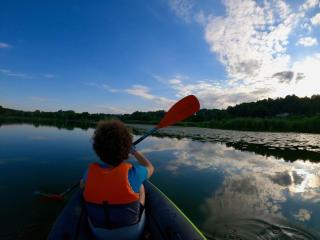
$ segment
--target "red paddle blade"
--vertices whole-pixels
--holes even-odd
[[[200,104],[198,99],[193,95],[190,95],[185,97],[176,103],[172,106],[158,125],[157,128],[161,128],[166,127],[170,125],[172,125],[189,117],[200,110]]]
[[[62,195],[58,194],[52,194],[44,193],[36,191],[35,193],[34,191],[34,194],[42,198],[43,199],[56,201],[60,201],[64,200],[64,197]]]
[[[51,200],[61,201],[64,200],[64,197],[58,194],[51,194],[45,197]]]

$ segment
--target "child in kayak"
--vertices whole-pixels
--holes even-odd
[[[93,148],[102,162],[90,164],[83,178],[80,182],[80,186],[84,188],[83,195],[88,215],[89,224],[95,236],[100,239],[106,238],[111,239],[124,239],[131,230],[130,239],[134,239],[140,235],[144,224],[144,213],[143,208],[145,201],[145,195],[143,182],[153,174],[154,168],[152,164],[138,151],[134,147],[132,143],[132,135],[122,122],[116,120],[99,122],[93,136]],[[133,164],[125,161],[129,158],[129,152],[136,158],[137,163]],[[122,229],[126,226],[126,230]],[[121,237],[124,233],[126,235]]]

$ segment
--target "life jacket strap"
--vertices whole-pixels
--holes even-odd
[[[107,201],[104,201],[103,204],[104,213],[105,223],[105,227],[109,229],[113,229],[112,228],[110,221],[110,214],[109,205]]]
[[[111,229],[115,229],[126,226],[134,225],[140,222],[142,214],[143,214],[144,208],[139,201],[133,202],[129,204],[111,204],[105,200],[102,204],[97,204],[85,202],[87,213],[91,221],[93,226],[102,228]],[[121,220],[123,217],[123,221]]]

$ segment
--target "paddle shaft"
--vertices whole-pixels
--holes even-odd
[[[66,195],[79,186],[79,183],[75,184],[74,185],[63,192],[59,194],[59,195],[63,197],[64,196]]]
[[[134,147],[136,145],[146,138],[150,135],[158,130],[160,128],[154,127],[156,128],[153,128],[146,133],[138,139],[135,141],[133,143]]]

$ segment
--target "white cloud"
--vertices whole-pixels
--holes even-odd
[[[259,6],[255,1],[246,0],[238,1],[225,0],[226,16],[210,16],[208,23],[205,27],[205,38],[210,47],[211,51],[217,54],[218,58],[225,66],[230,79],[237,80],[242,80],[248,83],[256,82],[258,80],[263,80],[274,73],[282,70],[287,67],[290,61],[290,56],[286,53],[289,36],[295,26],[303,15],[302,13],[292,13],[289,6],[283,1],[275,1],[265,2]]]
[[[12,46],[6,43],[2,42],[0,42],[0,49],[2,49],[11,48]]]
[[[194,5],[194,0],[169,0],[169,5],[171,9],[175,12],[175,14],[187,22],[189,22],[190,21],[191,11]]]
[[[207,17],[204,13],[203,11],[199,11],[195,16],[194,19],[195,17],[195,21],[202,25],[205,25],[207,22]]]
[[[177,78],[169,80],[169,83],[173,85],[178,85],[182,83],[182,81],[180,79]]]
[[[318,42],[316,38],[308,37],[302,37],[304,38],[300,38],[297,43],[297,45],[301,45],[307,47],[318,45]]]
[[[293,63],[292,67],[292,71],[297,72],[303,73],[304,77],[302,81],[296,82],[292,82],[286,86],[283,85],[279,90],[280,93],[283,92],[283,94],[295,94],[298,96],[310,96],[314,94],[319,94],[320,90],[319,71],[318,71],[320,64],[320,52],[297,61]]]
[[[313,25],[309,24],[309,22],[306,22],[301,25],[301,29],[306,30],[306,32],[310,33],[312,30],[312,26]]]
[[[315,7],[319,4],[319,0],[306,0],[304,4],[299,8],[302,10],[308,10]]]
[[[149,93],[149,88],[141,85],[135,85],[131,88],[125,89],[125,92],[129,93],[129,94],[141,97],[145,99],[146,99],[150,100],[154,98],[154,96]]]
[[[177,91],[177,96],[182,96],[186,94],[195,94],[199,97],[203,107],[216,107],[221,108],[243,102],[256,100],[269,97],[282,97],[289,94],[295,94],[299,96],[308,96],[319,93],[318,88],[319,83],[316,82],[317,75],[315,71],[318,61],[317,54],[307,57],[302,57],[294,62],[289,47],[290,38],[292,33],[302,29],[311,31],[311,23],[315,25],[318,21],[317,15],[310,21],[305,12],[319,4],[319,0],[306,0],[298,10],[291,9],[289,1],[279,0],[262,1],[242,0],[226,0],[222,2],[225,7],[225,14],[220,16],[207,14],[201,11],[195,12],[196,6],[191,9],[194,13],[194,19],[204,27],[205,39],[211,50],[224,66],[227,74],[227,81],[223,84],[218,84],[214,81],[194,79],[193,83],[182,83],[182,79],[176,78],[167,81],[171,87]],[[296,45],[313,46],[318,44],[317,39],[309,37],[302,37]],[[306,66],[306,62],[312,65]],[[305,68],[300,67],[302,64]]]
[[[175,90],[175,97],[180,98],[190,94],[198,95],[202,108],[221,108],[247,101],[253,101],[269,97],[280,97],[290,94],[295,94],[299,96],[308,96],[320,93],[320,83],[317,79],[318,75],[315,70],[319,65],[318,55],[301,58],[294,62],[288,50],[290,34],[299,29],[311,29],[311,24],[317,23],[317,15],[311,20],[306,18],[306,11],[316,6],[319,1],[308,0],[301,6],[299,10],[295,11],[283,0],[258,1],[246,0],[225,0],[223,3],[225,7],[225,15],[221,16],[206,15],[205,11],[197,10],[196,1],[190,0],[169,0],[170,7],[178,16],[187,21],[194,20],[203,26],[205,38],[211,50],[225,67],[228,79],[224,83],[205,79],[187,79],[187,77],[178,75],[170,79],[165,79],[157,75],[153,76],[157,81],[162,83],[166,82],[171,89]],[[153,94],[150,88],[140,85],[135,85],[126,89],[117,89],[105,84],[99,85],[92,83],[90,84],[113,93],[126,93],[149,101],[153,104],[166,108],[175,102],[171,99]],[[309,37],[302,37],[296,45],[311,46],[317,44],[317,39]]]
[[[317,14],[313,17],[311,19],[311,23],[314,25],[320,25],[320,13]]]
[[[273,73],[266,82],[263,81],[252,84],[221,84],[221,82],[207,80],[203,81],[194,81],[191,83],[184,82],[183,79],[175,77],[171,79],[167,80],[169,86],[176,91],[176,96],[179,98],[190,94],[194,94],[199,98],[202,108],[223,108],[243,102],[249,102],[270,97],[272,98],[294,94],[301,97],[307,96],[311,96],[320,92],[320,83],[318,75],[318,69],[320,65],[320,52],[299,60],[292,63],[291,68],[283,71]]]
[[[169,106],[174,103],[174,100],[173,100],[163,97],[153,95],[150,93],[150,89],[148,87],[140,85],[135,85],[132,87],[124,90],[124,91],[129,94],[140,97],[144,99],[151,100],[160,104],[164,105]]]
[[[167,81],[170,87],[176,91],[176,97],[181,98],[187,95],[192,94],[196,95],[199,99],[201,104],[201,108],[225,108],[231,105],[246,101],[253,101],[257,99],[257,95],[261,97],[267,97],[270,92],[270,90],[266,88],[261,88],[253,86],[238,85],[234,86],[228,85],[223,85],[219,82],[208,80],[198,81],[191,83],[182,82],[184,80],[176,76],[174,78]]]
[[[103,89],[109,92],[114,93],[124,93],[138,97],[149,101],[153,103],[153,107],[148,109],[144,109],[141,111],[153,110],[166,109],[176,102],[175,101],[175,100],[164,97],[154,95],[150,92],[150,88],[142,85],[133,85],[132,87],[124,89],[120,89],[114,88],[106,84],[99,84],[92,82],[86,82],[85,85],[100,88],[98,89]],[[108,109],[112,111],[109,112],[123,113],[128,112],[130,112],[125,110],[121,111],[113,111],[116,109]],[[161,77],[157,76],[157,80],[158,79],[162,81]]]

